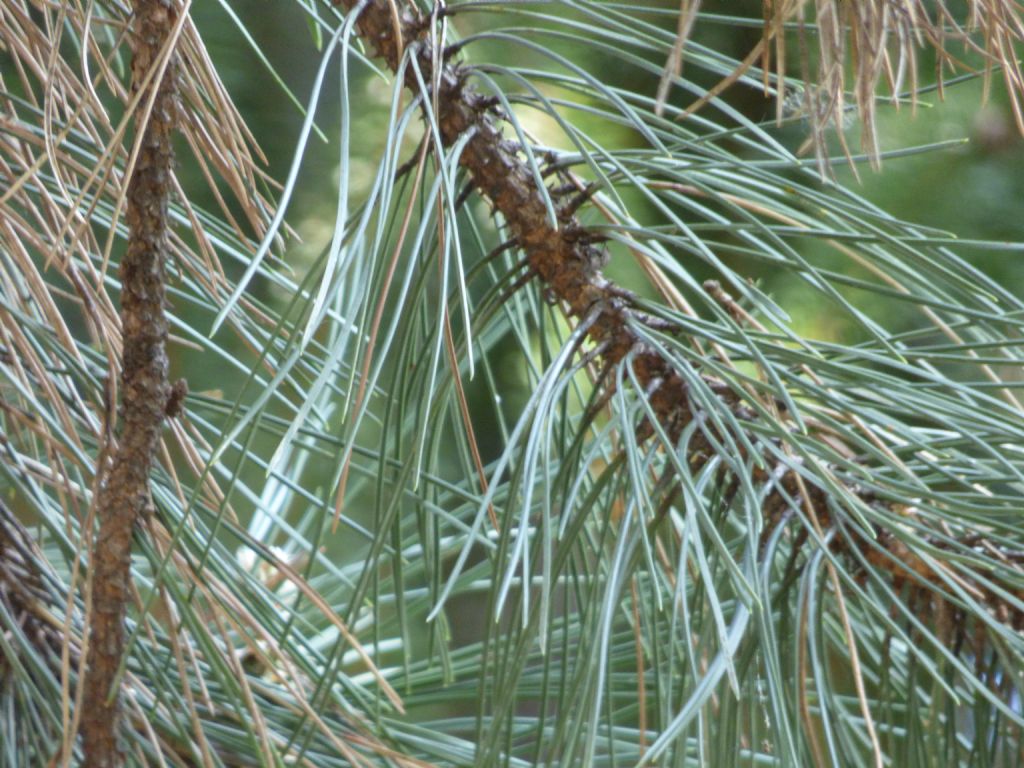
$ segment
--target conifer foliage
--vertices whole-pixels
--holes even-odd
[[[693,0],[670,3],[363,0],[293,4],[313,30],[307,54],[321,61],[287,178],[267,178],[256,124],[247,128],[181,0],[76,3],[9,0],[0,12],[0,764],[234,766],[1015,765],[1021,753],[1024,646],[1024,409],[1020,389],[1022,296],[966,261],[952,234],[895,219],[834,180],[837,165],[883,164],[877,112],[947,87],[942,79],[1000,76],[1021,132],[1023,14],[1009,0],[766,2],[751,15],[723,16]],[[290,222],[308,144],[322,136],[338,154],[333,230],[313,264],[300,262]],[[839,342],[797,332],[789,308],[765,286],[778,283],[853,329]],[[359,178],[352,131],[365,129],[366,77],[388,93],[368,182]],[[754,121],[735,100],[740,91],[772,100],[772,115]],[[750,31],[753,47],[737,58],[728,51],[728,28]],[[328,127],[318,110],[334,98],[340,122]],[[923,59],[934,60],[937,82],[924,83]],[[219,390],[190,387],[215,371]],[[333,69],[341,95],[323,86]]]

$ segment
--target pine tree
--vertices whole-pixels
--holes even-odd
[[[203,44],[203,33],[180,0],[78,3],[5,0],[0,16],[0,762],[5,765],[628,766],[1011,766],[1021,763],[1024,602],[1024,426],[1020,390],[1022,297],[963,258],[953,235],[891,217],[838,180],[839,169],[883,163],[876,113],[945,87],[942,77],[1002,77],[1020,130],[1022,11],[1007,0],[774,3],[721,15],[693,0],[669,3],[366,0],[293,4],[312,30],[307,55],[321,61],[288,174],[275,181]],[[298,261],[292,222],[309,145],[322,139],[339,156],[333,230],[313,263]],[[800,332],[771,286],[784,280],[801,301],[844,319],[850,331],[838,342]],[[736,94],[754,94],[773,105],[763,120],[751,119]],[[385,96],[367,142],[368,77]],[[318,109],[338,98],[339,125],[321,124]],[[734,57],[736,29],[757,42]],[[934,59],[938,83],[923,80],[924,58]]]

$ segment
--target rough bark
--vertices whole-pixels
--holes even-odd
[[[137,125],[140,150],[128,184],[125,214],[129,232],[127,248],[120,265],[123,354],[120,382],[122,423],[108,473],[97,494],[98,529],[89,563],[92,597],[80,730],[87,768],[113,768],[124,763],[118,745],[120,717],[118,672],[124,649],[126,608],[130,594],[130,562],[134,524],[150,503],[149,478],[169,396],[165,300],[165,261],[168,250],[168,202],[170,197],[173,159],[172,138],[177,116],[176,69],[173,53],[159,81],[155,75],[179,11],[173,0],[136,0],[132,76],[136,89],[150,76],[150,83],[140,101]],[[153,89],[152,109],[146,110]]]
[[[402,50],[414,44],[420,71],[426,83],[438,82],[438,123],[444,145],[451,146],[461,135],[472,135],[459,158],[478,191],[484,194],[503,217],[518,246],[523,250],[534,273],[576,319],[589,321],[588,335],[600,348],[602,362],[612,366],[632,352],[632,364],[642,387],[649,391],[652,406],[672,439],[677,438],[691,416],[685,380],[662,357],[642,341],[635,328],[646,325],[664,330],[664,325],[633,307],[631,295],[604,278],[600,270],[604,257],[594,238],[573,215],[579,203],[573,199],[560,206],[558,224],[550,222],[544,197],[517,143],[502,138],[499,116],[492,101],[465,84],[465,72],[449,60],[436,67],[431,53],[435,43],[429,32],[429,19],[419,16],[407,3],[399,3],[396,18],[390,0],[343,0],[341,6],[357,12],[356,31],[396,71]],[[421,90],[415,72],[409,66],[405,76],[406,86],[416,94]],[[725,397],[729,393],[714,382],[710,382]]]

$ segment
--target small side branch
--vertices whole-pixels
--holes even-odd
[[[142,512],[150,505],[149,476],[169,402],[168,363],[165,347],[168,329],[165,314],[165,262],[168,250],[168,202],[172,191],[173,136],[178,112],[176,58],[172,53],[165,67],[163,57],[179,11],[174,0],[135,0],[134,52],[131,72],[136,89],[150,81],[140,100],[139,153],[127,188],[126,219],[129,231],[128,246],[120,266],[123,349],[121,381],[123,422],[108,472],[97,493],[96,508],[99,524],[89,563],[92,598],[80,725],[86,768],[115,768],[125,761],[118,747],[120,716],[118,672],[122,662],[126,608],[130,593],[130,566],[133,529]],[[96,468],[102,476],[106,467]]]

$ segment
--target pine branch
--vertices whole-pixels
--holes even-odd
[[[127,249],[120,266],[123,351],[121,377],[123,423],[107,477],[101,483],[95,504],[100,524],[90,559],[91,605],[81,724],[85,763],[90,768],[114,768],[124,763],[117,741],[121,717],[117,679],[123,656],[126,609],[130,594],[131,551],[134,525],[151,504],[149,486],[150,471],[167,409],[170,390],[167,378],[168,362],[165,348],[168,329],[164,308],[166,290],[165,275],[169,230],[168,205],[172,189],[173,137],[178,114],[177,65],[173,38],[179,11],[173,0],[139,0],[134,4],[135,44],[131,74],[136,90],[148,81],[140,99],[138,156],[128,184],[126,214],[129,231]]]
[[[556,222],[550,220],[545,196],[517,144],[502,138],[502,116],[491,101],[467,83],[469,70],[452,59],[453,52],[434,36],[437,18],[423,15],[413,5],[392,0],[346,1],[340,3],[347,11],[358,14],[355,26],[360,36],[397,73],[407,52],[416,59],[416,67],[405,66],[405,87],[433,103],[443,145],[451,147],[458,139],[466,139],[459,160],[475,186],[504,218],[515,242],[525,252],[531,271],[577,323],[584,322],[606,370],[628,361],[662,429],[675,446],[686,427],[703,412],[691,394],[687,377],[641,336],[644,329],[666,332],[662,321],[652,319],[639,309],[631,295],[602,276],[603,255],[576,215],[579,199],[558,206]],[[891,584],[927,623],[955,627],[949,633],[939,626],[941,636],[956,648],[963,642],[966,628],[951,619],[964,613],[948,595],[950,580],[957,581],[1000,620],[1016,628],[1024,627],[1023,589],[1013,584],[989,584],[924,560],[883,527],[874,523],[870,531],[846,526],[831,539],[830,549],[846,557],[856,574],[869,563],[888,574]],[[793,510],[799,510],[809,522],[797,541],[806,543],[811,528],[822,541],[835,525],[826,488],[811,486],[792,467],[772,459],[762,439],[751,432],[748,443],[762,446],[764,457],[776,471],[755,470],[754,478],[773,487],[762,508],[767,536]],[[741,423],[759,418],[726,383],[701,373],[702,382]],[[721,438],[712,427],[702,424],[689,442],[687,461],[696,471],[714,455]],[[891,509],[892,505],[851,484],[844,489],[866,506]],[[1016,556],[983,539],[957,545],[992,549],[1005,561],[1020,562]],[[654,432],[650,424],[641,425],[638,437],[645,440]],[[602,386],[612,386],[615,376],[602,376]],[[950,545],[934,541],[930,545],[947,550]],[[777,418],[787,419],[783,407]],[[424,94],[420,79],[429,89]]]

